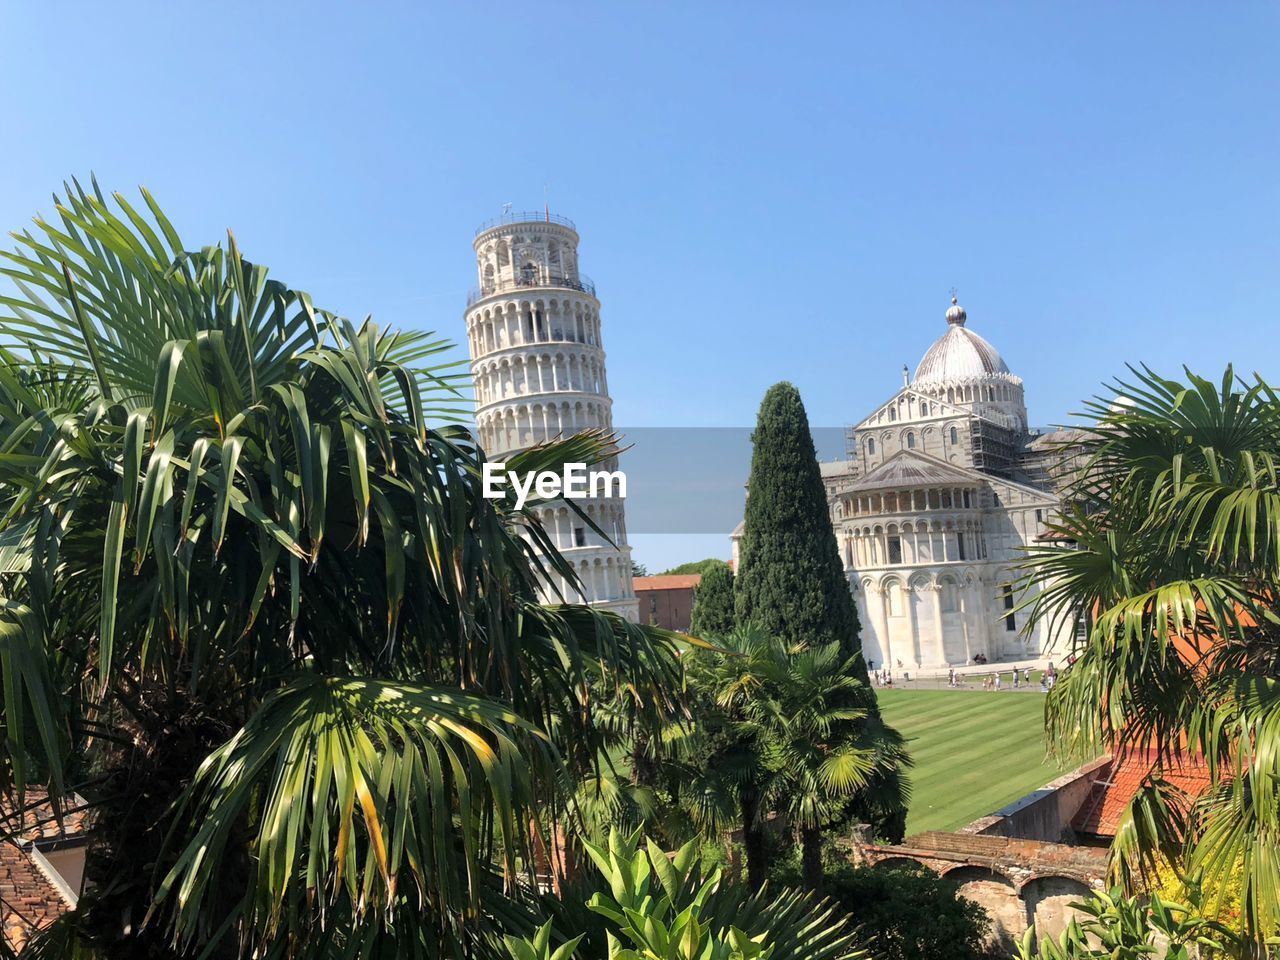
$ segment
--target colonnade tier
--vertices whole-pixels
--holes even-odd
[[[942,518],[917,518],[877,524],[846,524],[840,528],[846,567],[857,569],[894,566],[908,566],[931,563],[970,562],[987,559],[987,552],[983,526],[980,518],[960,515]]]
[[[593,548],[614,550],[613,544],[624,543],[626,539],[625,514],[621,500],[600,498],[574,499],[574,505],[609,538],[596,533],[582,517],[562,503],[532,508],[533,513],[552,542],[563,552]]]
[[[846,493],[839,495],[834,508],[835,520],[839,521],[853,517],[914,513],[922,511],[980,509],[980,490],[975,487],[937,487],[913,489]]]
[[[953,381],[944,383],[912,382],[911,389],[940,401],[956,404],[1009,401],[1023,402],[1024,390],[1021,379],[1012,375],[989,375],[971,382]],[[928,416],[928,410],[921,410],[920,416]],[[991,382],[994,376],[1000,377],[996,382]]]
[[[494,455],[522,449],[560,437],[567,437],[587,430],[612,431],[610,403],[607,398],[578,399],[574,398],[560,399],[563,395],[552,395],[541,401],[495,405],[478,412],[476,420],[482,448]]]
[[[607,397],[608,387],[603,356],[600,351],[578,347],[523,351],[518,353],[490,355],[471,364],[476,401],[479,408],[511,398],[554,393],[575,392]]]
[[[476,360],[503,350],[549,343],[578,344],[599,349],[602,344],[598,301],[593,297],[577,291],[566,290],[562,292],[549,290],[537,296],[509,296],[499,295],[476,302],[465,314],[471,357]]]
[[[544,284],[560,277],[572,283],[580,283],[577,255],[578,234],[573,224],[561,217],[552,218],[548,213],[546,218],[521,215],[503,218],[500,222],[479,230],[473,241],[477,259],[477,278],[482,295],[516,285]]]
[[[604,604],[629,601],[634,604],[634,589],[628,548],[620,552],[612,548],[591,547],[583,549],[566,549],[561,551],[564,559],[575,571],[581,584],[581,592],[573,587],[565,577],[549,570],[547,588],[543,591],[546,599],[574,603]]]

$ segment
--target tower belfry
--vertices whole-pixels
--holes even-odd
[[[481,225],[474,237],[479,287],[471,292],[465,312],[480,441],[491,460],[542,442],[588,430],[613,430],[601,335],[600,306],[593,283],[578,271],[578,234],[572,221],[548,212],[514,213],[504,210],[503,216]],[[539,509],[548,537],[577,571],[583,592],[575,595],[563,581],[557,584],[567,597],[610,609],[634,621],[639,617],[633,586],[622,499],[592,498],[574,501],[613,542],[604,539],[562,501]],[[601,464],[602,469],[616,469],[616,464]]]

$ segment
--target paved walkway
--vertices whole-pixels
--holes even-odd
[[[1040,683],[1042,672],[1051,661],[1045,658],[1012,660],[986,664],[971,664],[954,668],[960,679],[960,687],[950,687],[948,672],[944,671],[930,670],[918,672],[908,669],[910,680],[904,680],[902,669],[894,669],[892,689],[924,689],[928,690],[949,689],[989,692],[1043,693]],[[999,691],[984,691],[982,682],[993,674],[998,674],[1001,681]],[[1020,682],[1018,686],[1013,685],[1013,670],[1024,671],[1029,668],[1033,671],[1030,682]],[[1065,664],[1053,661],[1060,674]]]

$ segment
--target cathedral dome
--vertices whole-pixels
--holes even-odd
[[[994,347],[980,336],[966,328],[967,313],[954,296],[946,315],[949,330],[926,351],[915,372],[914,384],[941,383],[955,381],[969,381],[994,377],[1007,378],[1011,376],[1010,370]]]

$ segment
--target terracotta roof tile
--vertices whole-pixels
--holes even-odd
[[[1127,807],[1156,765],[1156,755],[1146,752],[1135,752],[1114,761],[1109,772],[1095,783],[1090,794],[1074,818],[1073,827],[1077,832],[1104,837],[1114,837]],[[1188,758],[1177,765],[1165,766],[1162,771],[1163,778],[1191,798],[1198,797],[1211,784],[1208,770],[1201,760]]]
[[[700,584],[701,576],[697,574],[689,575],[663,575],[632,578],[635,591],[696,588]]]

